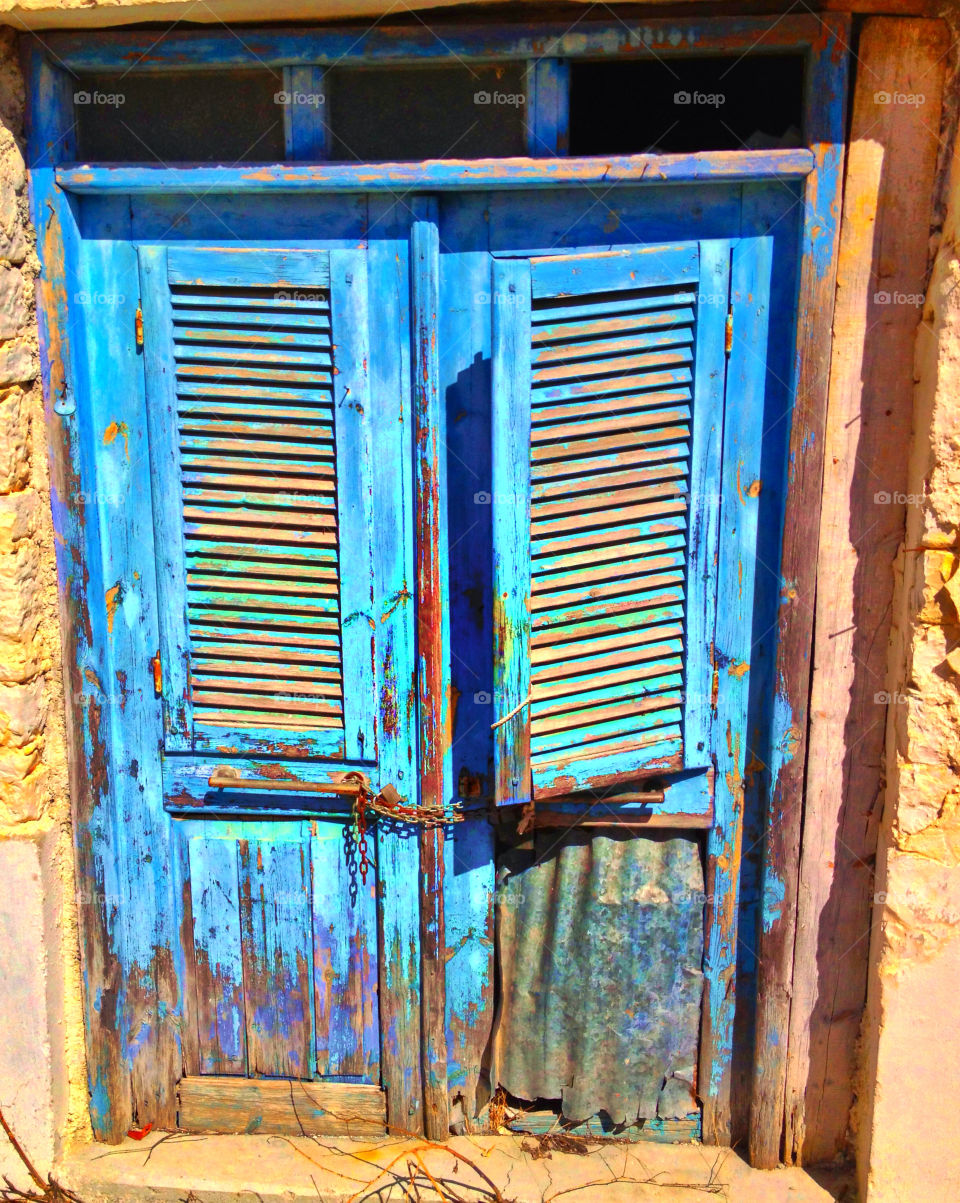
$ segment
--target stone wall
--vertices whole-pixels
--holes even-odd
[[[960,240],[960,153],[950,173],[947,213],[918,334],[915,363],[914,443],[910,463],[906,538],[897,563],[897,592],[890,654],[891,694],[886,753],[888,785],[877,866],[869,996],[863,1027],[860,1104],[855,1117],[861,1192],[867,1203],[902,1203],[960,1197],[957,1102],[960,1092]]]
[[[26,168],[23,155],[24,94],[15,34],[0,29],[0,1033],[0,1107],[39,1168],[46,1171],[62,1145],[88,1128],[69,797],[67,783],[56,580],[43,413],[38,368],[34,283],[39,267],[27,215]],[[0,1136],[0,1172],[23,1182],[22,1168]]]

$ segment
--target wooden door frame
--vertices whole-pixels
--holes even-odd
[[[758,1058],[753,1090],[755,1129],[780,1144],[786,1048],[783,1006],[791,978],[811,650],[826,406],[843,168],[850,17],[822,17],[663,19],[614,26],[583,22],[571,33],[561,26],[443,25],[440,36],[421,28],[215,32],[174,30],[159,41],[151,31],[49,33],[42,45],[26,37],[31,210],[42,266],[38,287],[41,366],[50,449],[67,705],[70,776],[79,883],[103,897],[92,854],[94,828],[110,808],[106,768],[109,755],[96,702],[84,687],[84,674],[97,671],[94,605],[100,568],[91,552],[95,523],[81,506],[71,505],[89,449],[74,415],[77,366],[70,310],[79,237],[76,196],[82,193],[312,191],[422,190],[568,185],[596,180],[653,183],[805,176],[795,380],[781,574],[784,584],[778,627],[776,728],[771,743],[782,751],[772,773],[764,860],[765,896],[778,896],[780,907],[764,927],[758,1001]],[[528,125],[528,159],[369,166],[325,165],[225,169],[76,166],[71,97],[74,72],[128,68],[132,61],[149,70],[280,65],[288,72],[316,72],[347,54],[363,62],[508,58],[538,62]],[[806,59],[805,120],[807,151],[622,157],[616,160],[564,158],[567,107],[557,102],[566,61],[574,57],[691,55],[757,50],[804,53]],[[418,615],[424,621],[418,667],[422,795],[452,798],[447,642],[429,618],[448,609],[441,550],[445,499],[437,449],[442,445],[442,408],[429,380],[437,364],[428,357],[418,369],[414,399],[418,446],[431,448],[416,464]],[[729,1142],[737,909],[736,876],[742,842],[743,780],[718,776],[717,823],[708,862],[708,896],[726,874],[733,904],[717,915],[709,902],[706,921],[716,953],[711,969],[724,984],[708,1021],[711,1059],[721,1071],[704,1089],[704,1139]],[[397,1001],[403,1024],[431,1050],[423,1067],[396,1066],[400,1088],[390,1101],[390,1121],[397,1127],[420,1127],[422,1080],[441,1075],[443,983],[442,846],[429,840],[420,849],[429,880],[421,898],[421,982],[405,981]],[[107,1140],[121,1138],[133,1115],[127,1067],[112,1013],[87,1002],[88,1056],[95,1134]],[[81,908],[80,929],[88,997],[106,990],[116,1003],[119,966],[103,904]],[[319,152],[315,132],[293,124],[286,133],[290,159]],[[174,1105],[168,1085],[156,1080],[158,1123],[170,1122]],[[430,1135],[446,1133],[446,1107],[434,1090]],[[425,314],[434,284],[426,273],[420,283]],[[745,489],[740,500],[746,509],[756,508],[756,491]],[[428,1004],[423,1021],[418,986]],[[737,686],[748,689],[748,669]]]

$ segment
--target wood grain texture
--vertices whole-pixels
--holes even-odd
[[[199,1133],[224,1133],[347,1136],[364,1139],[385,1135],[386,1112],[384,1092],[376,1085],[250,1079],[210,1076],[183,1077],[178,1084],[178,1127],[185,1131]]]
[[[656,59],[714,51],[801,50],[819,38],[820,20],[814,13],[724,17],[697,15],[689,18],[644,16],[641,22],[620,17],[616,22],[560,19],[551,21],[389,25],[342,25],[336,28],[272,30],[239,27],[228,32],[172,29],[159,41],[150,30],[101,34],[94,38],[82,32],[56,32],[48,35],[47,44],[65,66],[77,72],[129,68],[132,63],[152,70],[175,69],[195,64],[259,68],[283,65],[337,62],[350,57],[361,63],[397,59],[445,59],[455,62],[473,56],[527,60],[551,56],[562,58],[603,56]],[[832,6],[848,11],[869,0],[831,0]],[[897,6],[907,0],[876,0]]]
[[[444,806],[449,796],[450,766],[449,590],[446,521],[444,413],[440,389],[438,340],[439,300],[439,239],[436,201],[423,197],[416,202],[417,218],[411,227],[411,298],[413,345],[416,514],[418,684],[420,751],[419,790],[421,805]],[[424,1129],[428,1138],[441,1141],[448,1136],[445,1010],[445,971],[446,957],[443,897],[444,837],[442,828],[419,832],[420,868],[421,1023]]]
[[[734,182],[766,176],[782,180],[807,176],[814,164],[808,149],[785,150],[723,151],[687,154],[538,159],[438,160],[422,163],[267,165],[255,167],[148,167],[74,166],[57,169],[56,183],[66,191],[84,194],[124,193],[211,194],[238,192],[293,193],[301,191],[388,191],[416,187],[433,190],[542,188],[559,185],[631,183],[636,184]]]
[[[759,1168],[773,1168],[779,1163],[783,1130],[785,1080],[802,818],[822,472],[843,167],[850,18],[826,17],[808,67],[805,131],[816,158],[816,171],[806,180],[795,372],[796,386],[789,441],[788,492],[781,557],[781,590],[776,667],[776,725],[762,877],[763,914],[760,927],[756,1033],[749,1145],[750,1163]]]
[[[907,463],[904,451],[911,439],[913,343],[921,316],[948,34],[941,22],[877,17],[865,22],[860,34],[839,251],[821,520],[808,764],[786,1080],[786,1161],[814,1163],[831,1160],[844,1149],[852,1101],[856,1042],[865,998],[874,858],[881,805],[883,740],[887,709],[883,692],[894,582],[892,565],[904,532]],[[924,95],[923,104],[877,103],[883,95]]]

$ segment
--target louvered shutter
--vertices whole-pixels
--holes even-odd
[[[201,248],[139,248],[160,609],[162,682],[167,750],[369,759],[374,755],[369,451],[366,432],[367,311],[365,261],[361,251],[295,252]]]
[[[493,273],[493,313],[496,794],[501,805],[630,782],[646,775],[708,766],[712,671],[710,653],[715,607],[716,549],[729,259],[728,244],[709,242],[601,253],[496,261]]]

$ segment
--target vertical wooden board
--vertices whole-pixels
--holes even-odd
[[[421,804],[433,806],[444,805],[450,796],[450,714],[448,570],[446,523],[446,460],[445,415],[440,392],[438,338],[440,260],[436,200],[420,197],[414,204],[415,218],[411,228],[411,301],[413,340],[416,515],[418,698]],[[424,1130],[430,1139],[445,1139],[447,1132],[445,1009],[445,945],[443,895],[443,829],[435,828],[420,831],[421,1054],[423,1061]]]
[[[161,246],[139,247],[140,301],[143,318],[143,359],[149,433],[149,471],[152,488],[153,518],[158,560],[156,578],[160,635],[157,653],[161,655],[164,736],[167,749],[183,751],[193,748],[193,721],[190,682],[190,649],[187,622],[186,560],[183,536],[183,512],[172,318],[167,277],[167,250]]]
[[[40,357],[46,426],[50,442],[51,502],[54,519],[67,724],[69,780],[77,865],[77,906],[83,976],[87,1079],[92,1129],[97,1139],[119,1141],[133,1118],[134,1102],[125,1049],[117,1023],[118,985],[123,975],[117,910],[120,894],[117,877],[119,840],[110,793],[111,750],[101,683],[105,680],[106,610],[88,601],[104,593],[95,494],[92,431],[79,421],[75,406],[81,380],[82,315],[74,312],[79,253],[75,212],[69,199],[54,185],[54,164],[77,157],[72,115],[73,78],[50,62],[39,43],[25,52],[28,94],[26,116],[30,158],[30,208],[42,265],[37,287]]]
[[[189,863],[194,952],[199,1073],[208,1074],[244,1074],[246,1070],[246,1052],[237,841],[230,838],[221,839],[196,836],[189,839]]]
[[[870,17],[860,31],[837,269],[837,287],[825,445],[809,745],[786,1085],[786,1159],[813,1163],[831,1160],[844,1148],[853,1093],[856,1043],[866,991],[873,863],[880,813],[885,707],[876,697],[884,680],[894,581],[891,565],[903,536],[907,469],[905,450],[911,438],[914,339],[921,317],[948,35],[940,21]],[[923,104],[881,103],[883,95],[923,95]]]
[[[494,260],[492,275],[493,358],[492,362],[494,605],[494,738],[495,801],[498,806],[528,803],[532,795],[529,710],[530,674],[530,323],[531,301],[530,265],[526,260]]]
[[[311,841],[314,989],[318,1076],[349,1076],[369,1083],[380,1082],[378,981],[377,976],[378,952],[376,913],[376,867],[372,862],[366,884],[361,880],[350,826],[339,823],[317,821]]]
[[[730,1085],[738,940],[739,871],[742,851],[743,787],[749,689],[758,505],[761,457],[761,437],[766,379],[765,357],[757,351],[766,348],[773,241],[770,237],[744,238],[734,245],[731,272],[733,336],[727,374],[720,509],[721,521],[715,656],[717,666],[739,666],[734,673],[719,670],[713,748],[717,769],[715,788],[715,821],[708,837],[706,932],[704,960],[705,987],[698,1092],[703,1101],[703,1132],[705,1143],[730,1143]]]
[[[564,156],[569,152],[569,99],[570,77],[569,61],[561,59],[545,57],[529,63],[527,73],[527,96],[526,121],[527,151],[530,156]]]
[[[806,747],[824,444],[843,170],[850,17],[837,15],[824,18],[807,63],[805,133],[815,156],[815,171],[806,178],[795,374],[796,388],[789,442],[788,497],[781,556],[781,606],[779,615],[772,785],[764,849],[755,1048],[749,1146],[750,1162],[758,1168],[773,1168],[779,1163],[784,1121],[787,1047],[792,982]]]
[[[371,236],[368,253],[371,311],[377,315],[384,335],[371,350],[370,388],[374,398],[371,441],[384,461],[397,465],[394,473],[374,473],[373,507],[379,518],[374,531],[375,612],[378,616],[378,760],[381,780],[392,782],[401,793],[417,797],[416,660],[414,652],[413,434],[409,254],[409,207],[395,198],[383,197],[370,201]],[[420,1055],[420,1008],[419,847],[416,834],[404,825],[376,824],[381,1048],[381,1077],[387,1094],[388,1122],[393,1130],[421,1131],[423,1121]]]
[[[756,935],[760,910],[760,881],[770,775],[770,744],[775,692],[776,627],[780,604],[780,568],[790,410],[793,396],[793,364],[802,213],[802,184],[795,182],[790,185],[744,184],[741,229],[742,237],[770,235],[773,240],[773,263],[766,351],[767,381],[763,415],[754,594],[753,645],[751,649],[740,885],[739,923],[741,933],[737,958],[736,991],[731,1078],[731,1142],[738,1146],[748,1140],[757,976]],[[734,667],[719,666],[720,678]]]
[[[133,1115],[141,1122],[170,1127],[176,1120],[175,1082],[183,1061],[181,1038],[184,968],[174,876],[168,854],[169,821],[163,809],[158,737],[162,727],[150,663],[159,639],[146,409],[141,364],[135,341],[138,286],[136,256],[128,241],[101,239],[82,242],[76,304],[84,310],[82,398],[96,469],[90,497],[98,516],[103,592],[88,601],[105,612],[103,675],[97,684],[102,700],[102,733],[110,742],[109,797],[116,839],[113,851],[117,881],[116,913],[122,951],[114,1018],[130,1074]],[[114,208],[121,220],[126,207],[122,202]]]
[[[372,759],[375,754],[375,688],[374,675],[376,622],[373,612],[372,525],[370,503],[372,469],[369,433],[370,424],[368,298],[366,255],[362,250],[337,250],[330,253],[330,288],[331,320],[334,343],[334,403],[337,467],[337,487],[344,722],[347,759]]]
[[[326,91],[325,68],[316,64],[287,66],[283,68],[283,116],[286,159],[297,161],[322,161],[327,159],[329,151],[329,130],[326,119],[328,111]]]
[[[700,242],[699,285],[696,307],[696,341],[693,404],[693,435],[691,444],[688,513],[688,549],[686,595],[686,661],[684,715],[684,758],[687,765],[702,765],[709,756],[709,744],[712,721],[712,667],[710,659],[716,614],[717,562],[720,513],[721,451],[723,427],[725,328],[729,300],[730,244],[720,239]]]
[[[452,1121],[462,1117],[470,1131],[489,1098],[482,1091],[483,1061],[493,1029],[494,1007],[494,920],[493,916],[495,839],[493,829],[483,813],[474,813],[448,831],[445,847],[444,901],[447,950],[446,984],[447,1086]]]
[[[239,885],[248,1072],[251,1076],[309,1078],[315,1074],[315,1046],[313,1028],[313,960],[310,886],[309,841],[305,839],[279,841],[266,838],[242,838],[239,842]]]

